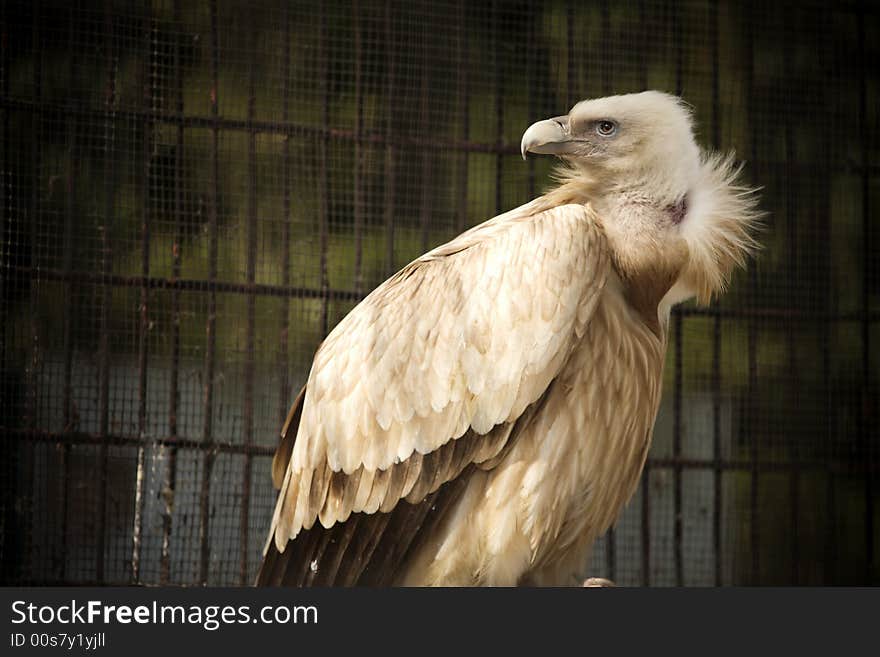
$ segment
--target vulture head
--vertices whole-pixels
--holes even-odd
[[[745,265],[746,257],[758,247],[753,237],[760,216],[755,191],[738,182],[741,166],[737,166],[733,152],[724,156],[702,151],[694,138],[693,120],[689,107],[678,97],[654,91],[579,101],[568,114],[533,123],[522,136],[521,153],[552,154],[563,160],[557,176],[561,184],[547,195],[553,202],[589,203],[600,217],[624,282],[638,280],[641,286],[650,278],[662,292],[661,314],[679,302],[695,296],[704,304],[725,287],[735,267]]]

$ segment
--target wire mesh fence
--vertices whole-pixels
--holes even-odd
[[[549,184],[550,162],[519,159],[519,136],[532,121],[564,113],[578,99],[653,87],[680,94],[694,106],[703,145],[737,149],[769,212],[762,254],[710,309],[687,304],[673,314],[661,410],[641,488],[614,529],[595,546],[589,573],[632,585],[880,583],[880,444],[876,431],[880,231],[876,227],[880,157],[876,68],[880,30],[877,7],[854,3],[494,2],[475,7],[461,0],[328,3],[149,0],[142,2],[3,3],[0,74],[0,263],[2,320],[0,558],[4,583],[99,583],[248,584],[256,572],[274,501],[268,468],[281,424],[322,337],[364,294],[415,256],[469,227],[532,198]]]

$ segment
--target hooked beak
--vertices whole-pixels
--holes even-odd
[[[539,154],[561,155],[573,152],[575,144],[571,137],[568,115],[536,122],[529,127],[523,135],[521,143],[521,153],[524,161],[528,152]]]

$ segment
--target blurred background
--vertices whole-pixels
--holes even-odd
[[[880,350],[880,124],[878,118],[879,7],[859,2],[488,2],[475,6],[462,0],[323,2],[8,0],[1,5],[0,84],[0,582],[7,584],[249,584],[256,573],[274,502],[268,469],[280,426],[323,335],[373,287],[419,254],[473,225],[533,198],[550,184],[550,159],[520,160],[519,137],[530,122],[564,113],[579,99],[652,88],[680,94],[693,106],[703,146],[736,151],[768,212],[761,256],[710,309],[687,304],[674,312],[660,415],[642,485],[619,522],[596,546],[588,573],[633,585],[880,584],[880,436],[877,429]]]

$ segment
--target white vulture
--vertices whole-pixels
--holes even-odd
[[[740,184],[733,157],[702,153],[695,140],[690,112],[679,98],[655,91],[581,101],[568,114],[532,124],[522,136],[521,153],[553,154],[562,160],[557,186],[539,198],[477,226],[411,262],[368,295],[329,334],[316,353],[307,382],[290,411],[271,470],[279,492],[257,585],[564,585],[581,583],[591,543],[611,526],[636,489],[648,450],[659,401],[671,306],[692,297],[706,304],[757,246],[753,235],[759,215],[754,192]]]

